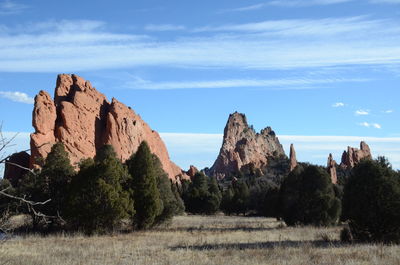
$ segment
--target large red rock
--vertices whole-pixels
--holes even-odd
[[[290,146],[290,154],[289,158],[290,162],[290,172],[297,166],[297,162],[296,153],[294,147],[294,146],[292,143]]]
[[[47,93],[42,91],[36,96],[33,114],[33,125],[36,133],[31,134],[31,166],[35,166],[37,158],[46,158],[52,145],[56,142],[62,142],[70,156],[71,161],[75,166],[81,159],[94,157],[101,146],[105,144],[112,144],[119,158],[124,161],[130,157],[135,152],[142,141],[147,141],[152,152],[158,156],[164,169],[172,180],[182,177],[188,178],[177,165],[170,161],[167,148],[157,132],[152,130],[133,110],[115,99],[110,103],[104,95],[96,90],[89,82],[76,75],[62,74],[58,76],[53,101]]]
[[[216,161],[207,173],[220,179],[239,172],[242,168],[249,168],[253,170],[262,170],[267,166],[269,158],[272,157],[285,156],[283,148],[275,134],[275,132],[269,127],[263,129],[260,133],[256,133],[253,128],[248,125],[245,115],[237,112],[235,112],[229,116],[224,132],[223,143]]]
[[[197,173],[200,171],[194,166],[192,165],[191,164],[189,170],[185,173],[192,179],[196,174]]]
[[[337,184],[337,172],[336,168],[337,164],[335,160],[333,158],[332,154],[329,154],[327,164],[327,168],[329,173],[331,177],[331,180],[333,184]]]
[[[350,169],[354,167],[356,165],[363,159],[372,159],[372,157],[370,149],[368,145],[363,141],[360,144],[360,149],[355,148],[348,146],[347,152],[345,151],[343,152],[340,166],[345,169]]]

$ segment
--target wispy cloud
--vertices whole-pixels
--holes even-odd
[[[34,99],[33,98],[28,96],[26,93],[15,91],[16,92],[6,91],[0,91],[0,97],[6,98],[15,102],[23,103],[28,104],[32,104],[34,103]]]
[[[359,116],[363,116],[368,115],[370,114],[368,110],[356,110],[355,113],[355,115]]]
[[[216,26],[208,28],[210,34],[196,34],[196,32],[180,31],[183,35],[171,40],[162,40],[152,37],[141,35],[116,33],[108,29],[106,24],[100,21],[81,20],[77,21],[62,21],[63,27],[56,26],[57,21],[25,25],[25,29],[21,26],[16,29],[12,28],[0,35],[0,71],[15,72],[61,72],[121,68],[141,66],[196,67],[220,67],[246,69],[279,69],[308,68],[338,66],[373,65],[398,65],[400,61],[400,29],[395,21],[387,20],[370,20],[365,17],[352,17],[348,18],[268,21],[254,23]],[[70,34],[76,28],[84,29]]]
[[[16,2],[11,0],[3,0],[5,1],[0,1],[0,15],[9,15],[21,13],[23,11],[29,8],[29,6],[22,4]]]
[[[332,103],[332,107],[336,108],[340,107],[344,107],[345,105],[345,104],[341,102],[338,102],[333,104]]]
[[[370,3],[379,4],[400,4],[400,0],[369,0]]]
[[[265,80],[255,79],[238,79],[224,80],[190,81],[159,82],[154,82],[137,77],[133,77],[133,80],[126,82],[124,87],[135,89],[161,90],[182,89],[216,88],[249,88],[260,87],[280,89],[308,89],[313,86],[316,85],[328,84],[344,82],[363,82],[367,79],[312,79],[307,78],[297,79],[269,79]]]
[[[186,27],[182,25],[164,24],[149,24],[145,26],[144,29],[148,31],[178,31],[185,30],[186,28]]]
[[[360,123],[359,124],[359,125],[364,127],[371,128],[380,129],[383,127],[379,124],[377,123],[373,123],[364,122]]]
[[[383,113],[390,114],[394,112],[394,110],[386,110],[382,112],[385,112]]]

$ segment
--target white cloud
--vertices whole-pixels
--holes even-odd
[[[338,103],[335,103],[331,106],[336,108],[340,107],[344,107],[345,105],[345,104],[341,102],[336,102]]]
[[[387,110],[383,111],[384,113],[389,114],[394,112],[394,110]]]
[[[185,30],[186,28],[186,27],[181,25],[165,24],[149,24],[145,26],[144,29],[150,31],[178,31]]]
[[[313,86],[318,85],[345,82],[363,82],[367,80],[363,79],[311,79],[307,78],[297,79],[271,79],[267,80],[253,79],[235,79],[229,80],[197,81],[186,81],[164,82],[154,82],[136,77],[131,81],[126,82],[124,86],[129,88],[136,89],[161,90],[180,89],[188,89],[211,88],[233,88],[246,87],[244,88],[260,87],[278,89],[308,89]]]
[[[352,0],[306,0],[308,1],[300,0],[274,0],[276,1],[271,1],[266,4],[269,5],[273,6],[292,7],[309,6],[322,5],[330,5],[344,3],[354,1]]]
[[[369,0],[370,3],[379,4],[400,4],[400,0]]]
[[[26,93],[15,91],[16,92],[6,91],[0,91],[0,97],[6,98],[11,100],[15,102],[23,103],[28,104],[32,104],[34,103],[34,99],[33,98],[28,96]]]
[[[26,6],[28,5],[21,4],[11,0],[5,0],[0,2],[0,15],[9,15],[16,14],[20,13],[30,7]]]
[[[141,35],[115,33],[107,30],[105,23],[97,21],[62,21],[70,29],[82,28],[86,30],[73,33],[55,25],[54,21],[35,25],[26,25],[26,30],[19,26],[17,30],[11,28],[0,36],[0,71],[15,72],[64,72],[146,66],[234,68],[245,69],[284,69],[338,66],[373,65],[398,65],[400,60],[400,29],[395,21],[387,20],[370,20],[360,17],[331,19],[267,21],[240,25],[221,26],[210,29],[210,34],[197,36],[195,32],[182,31],[183,36],[168,41]]]
[[[370,114],[368,110],[357,110],[356,112],[355,110],[355,115],[359,116],[363,116],[368,115]]]
[[[373,123],[364,122],[360,123],[359,124],[359,125],[364,127],[371,128],[380,129],[383,127],[379,124],[377,123]]]

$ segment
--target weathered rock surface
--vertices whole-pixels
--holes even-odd
[[[21,177],[27,173],[28,173],[27,168],[29,168],[30,164],[30,155],[26,152],[22,151],[24,152],[15,153],[13,154],[6,160],[4,172],[4,178],[9,180],[13,187],[19,186],[18,185],[18,183]]]
[[[355,148],[348,146],[347,152],[345,151],[343,152],[340,166],[345,169],[351,169],[363,159],[372,159],[372,157],[370,149],[368,145],[363,141],[360,144],[360,149]]]
[[[192,165],[191,164],[189,170],[185,173],[192,179],[195,175],[195,174],[199,172],[199,170],[194,166]]]
[[[31,166],[35,166],[37,158],[45,158],[55,142],[62,142],[69,153],[71,161],[74,165],[84,158],[94,157],[101,146],[105,144],[112,144],[119,158],[124,161],[135,152],[142,141],[147,141],[152,152],[158,156],[164,169],[172,180],[181,177],[188,178],[177,165],[170,161],[167,148],[157,132],[152,130],[133,110],[115,99],[110,103],[104,95],[99,92],[87,81],[76,75],[62,74],[58,76],[55,91],[54,102],[46,92],[42,91],[36,96],[33,114],[33,125],[36,133],[31,134]]]
[[[290,163],[290,171],[291,171],[297,166],[297,162],[296,153],[294,147],[294,146],[292,143],[290,146],[290,157],[289,155]]]
[[[336,168],[337,164],[335,160],[333,158],[332,154],[329,154],[327,164],[328,173],[330,174],[332,183],[335,184],[337,184],[337,172]]]
[[[220,179],[224,178],[226,176],[238,173],[243,168],[247,168],[263,170],[267,166],[269,157],[285,156],[283,148],[275,134],[275,132],[269,127],[263,129],[260,133],[256,133],[252,127],[249,127],[245,116],[246,115],[236,112],[230,115],[224,131],[223,143],[216,161],[207,173]]]

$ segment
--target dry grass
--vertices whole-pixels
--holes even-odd
[[[0,245],[0,264],[36,264],[40,265],[89,264],[189,264],[295,264],[400,264],[400,246],[364,245],[343,245],[338,242],[340,228],[314,228],[306,227],[288,228],[273,219],[217,216],[212,217],[192,216],[181,216],[174,219],[170,227],[149,231],[111,236],[99,236],[87,237],[80,235],[63,235],[44,237],[31,235],[12,239]]]

